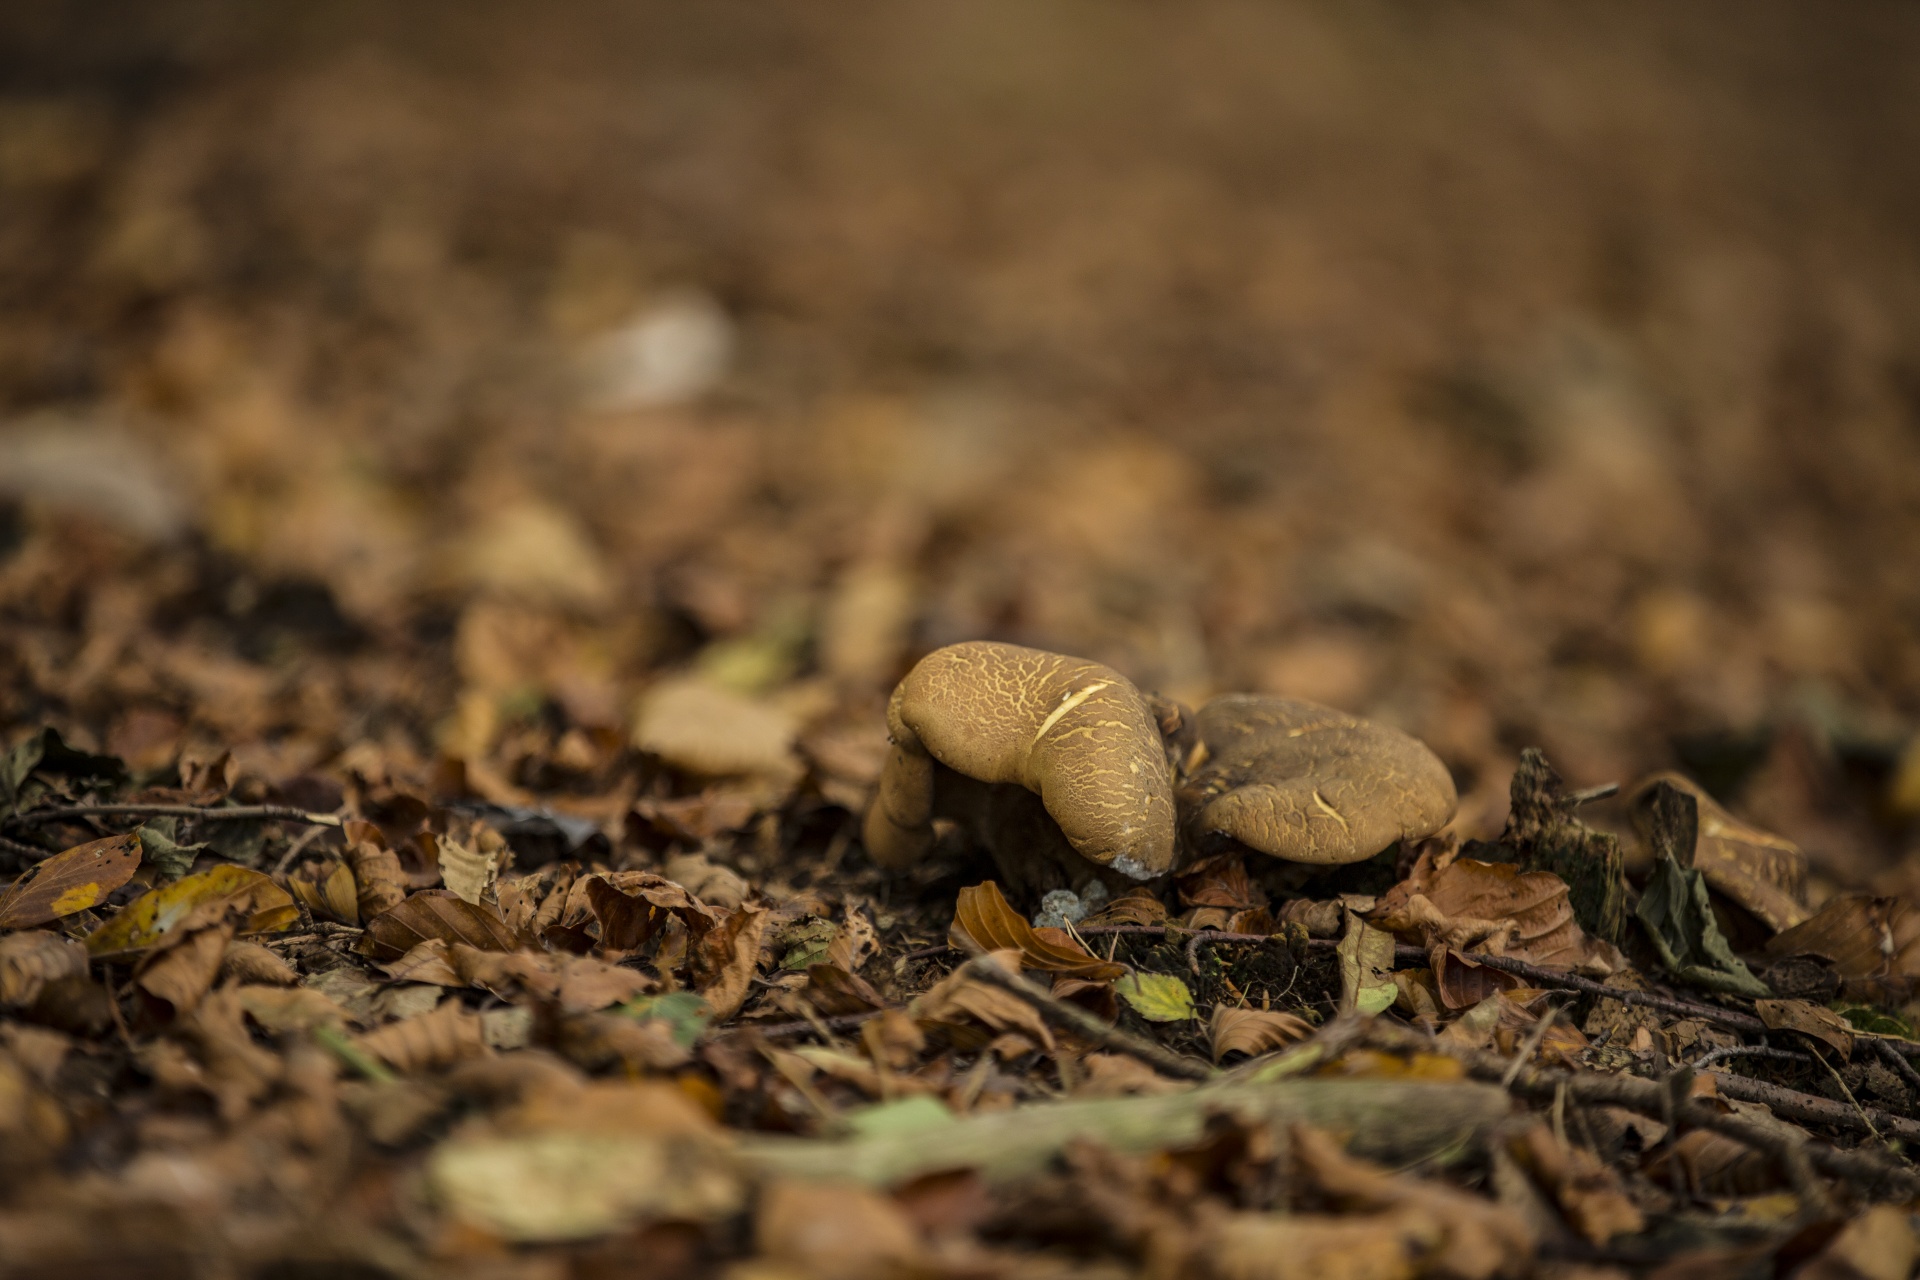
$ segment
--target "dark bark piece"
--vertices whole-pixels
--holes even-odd
[[[1549,871],[1566,882],[1575,918],[1587,933],[1617,945],[1622,938],[1626,916],[1624,857],[1617,837],[1588,827],[1577,818],[1578,798],[1569,791],[1538,748],[1525,748],[1510,785],[1510,814],[1499,843],[1512,850],[1523,869]]]

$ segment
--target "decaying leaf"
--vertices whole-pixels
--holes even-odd
[[[1664,784],[1656,784],[1649,799],[1656,854],[1653,870],[1635,912],[1665,967],[1679,977],[1706,988],[1750,996],[1766,996],[1772,993],[1735,954],[1715,920],[1704,877],[1690,865],[1697,834],[1697,807],[1691,794]]]
[[[1137,887],[1113,899],[1103,908],[1081,922],[1082,927],[1139,925],[1150,926],[1164,925],[1168,918],[1167,908],[1152,891]]]
[[[384,835],[371,823],[355,821],[346,824],[345,833],[348,842],[345,856],[356,886],[359,919],[369,920],[397,905],[407,895],[407,879],[398,857],[388,846]]]
[[[1207,758],[1180,791],[1189,829],[1198,840],[1226,838],[1270,856],[1303,863],[1340,864],[1368,859],[1397,841],[1417,839],[1437,831],[1452,818],[1457,802],[1453,781],[1444,764],[1422,743],[1396,730],[1313,703],[1267,695],[1229,694],[1210,701],[1198,714],[1197,725]]]
[[[995,882],[989,881],[960,890],[950,936],[972,944],[973,950],[996,951],[1011,949],[1020,953],[1020,967],[1070,975],[1096,981],[1114,980],[1126,972],[1125,966],[1098,959],[1060,930],[1037,930],[1008,903]]]
[[[735,911],[718,927],[707,932],[699,941],[694,964],[697,987],[714,1021],[726,1021],[736,1014],[747,997],[749,986],[757,967],[762,939],[766,931],[769,913],[763,908],[747,906]]]
[[[362,949],[376,960],[396,960],[420,943],[434,938],[451,944],[457,942],[482,950],[511,951],[516,942],[498,915],[488,907],[465,902],[447,890],[427,890],[410,895],[398,905],[367,922]]]
[[[300,976],[287,962],[269,948],[251,942],[233,941],[228,944],[220,969],[220,978],[255,984],[290,986],[298,984]]]
[[[1392,934],[1371,927],[1357,914],[1347,911],[1345,932],[1337,947],[1340,977],[1340,1007],[1343,1012],[1379,1013],[1392,1006],[1399,992],[1393,979],[1394,943]]]
[[[317,875],[303,871],[288,878],[288,887],[295,898],[317,917],[351,925],[360,924],[359,892],[353,873],[345,862],[322,865]]]
[[[1125,974],[1114,983],[1114,992],[1141,1017],[1154,1022],[1172,1022],[1185,1021],[1194,1017],[1194,1006],[1191,992],[1179,977],[1167,974],[1134,972]]]
[[[808,967],[807,997],[821,1013],[830,1016],[859,1012],[882,1007],[886,1002],[868,982],[837,965],[823,963]]]
[[[791,1262],[813,1274],[863,1280],[900,1274],[920,1259],[925,1249],[910,1219],[895,1200],[857,1184],[777,1180],[763,1191],[755,1215],[755,1241],[762,1255]]]
[[[343,1027],[350,1019],[349,1011],[320,991],[300,986],[285,987],[250,985],[241,985],[234,990],[240,1007],[253,1022],[271,1032],[306,1031],[318,1026]]]
[[[128,882],[140,865],[143,850],[137,837],[129,834],[92,841],[44,859],[14,881],[0,896],[0,930],[35,927],[98,905],[114,890]]]
[[[240,933],[274,932],[285,929],[298,918],[298,910],[289,894],[261,873],[237,866],[222,865],[157,888],[134,900],[86,940],[89,953],[96,959],[115,959],[137,954],[163,943],[174,930],[233,911],[241,917]]]
[[[429,1012],[392,1023],[358,1038],[356,1042],[361,1049],[401,1072],[441,1068],[489,1052],[482,1018],[461,1008],[457,1003],[451,1001]]]
[[[169,936],[165,946],[155,948],[143,956],[135,971],[134,984],[150,995],[169,1004],[175,1015],[190,1013],[209,989],[218,973],[234,932],[234,922],[226,917],[196,928],[178,930]]]
[[[1854,1040],[1853,1029],[1850,1023],[1837,1012],[1802,1000],[1762,1000],[1755,1000],[1755,1011],[1769,1028],[1797,1032],[1819,1041],[1834,1049],[1843,1060],[1851,1057]]]
[[[536,926],[549,944],[576,950],[599,949],[603,955],[616,957],[636,951],[651,943],[673,921],[678,921],[690,939],[699,939],[720,922],[724,914],[696,900],[685,888],[651,872],[629,871],[581,876],[571,883],[564,904],[550,915],[544,905],[536,917]]]
[[[442,882],[455,896],[470,904],[480,904],[510,856],[504,839],[496,832],[483,827],[475,831],[472,846],[443,835],[437,838],[436,845]]]
[[[1001,988],[974,980],[962,969],[954,972],[916,999],[909,1008],[914,1017],[927,1024],[946,1024],[976,1022],[994,1032],[1017,1032],[1037,1046],[1051,1051],[1055,1045],[1050,1029],[1031,1005]],[[1017,972],[1024,956],[1012,949],[994,953],[998,962],[1011,971]]]
[[[89,960],[85,946],[54,933],[42,931],[24,931],[0,938],[0,1006],[17,1008],[32,1005],[47,985],[69,978],[85,977]]]
[[[1903,899],[1844,893],[1831,899],[1809,919],[1777,936],[1766,945],[1767,954],[1776,957],[1814,956],[1830,964],[1843,981],[1843,988],[1851,999],[1901,1001],[1913,990],[1920,975],[1920,911]]]
[[[1698,837],[1693,864],[1704,875],[1710,888],[1754,915],[1776,933],[1797,926],[1810,915],[1806,903],[1807,857],[1795,843],[1737,820],[1696,783],[1677,773],[1663,772],[1649,776],[1634,786],[1632,797],[1637,822],[1648,835],[1652,821],[1649,802],[1656,788],[1662,783],[1693,796],[1698,811]]]
[[[1507,1145],[1510,1153],[1553,1198],[1570,1225],[1591,1244],[1602,1245],[1617,1236],[1639,1233],[1647,1225],[1644,1213],[1629,1197],[1618,1175],[1589,1150],[1557,1139],[1549,1126],[1535,1122]]]
[[[1406,879],[1383,895],[1367,919],[1425,949],[1444,946],[1457,951],[1480,950],[1544,965],[1607,972],[1618,966],[1618,953],[1587,936],[1576,921],[1567,884],[1548,871],[1524,871],[1513,864],[1484,862],[1429,847],[1423,850]]]
[[[1218,1005],[1214,1008],[1209,1025],[1209,1041],[1214,1062],[1219,1063],[1230,1055],[1260,1056],[1304,1039],[1312,1034],[1313,1027],[1300,1016],[1284,1012]]]

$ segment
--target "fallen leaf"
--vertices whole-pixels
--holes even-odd
[[[241,934],[282,931],[298,919],[298,909],[290,895],[265,875],[239,866],[222,865],[154,889],[134,900],[87,938],[87,950],[96,959],[119,959],[155,947],[190,918],[202,918],[232,910],[242,914]]]
[[[1829,962],[1842,979],[1849,999],[1900,1003],[1913,989],[1920,976],[1920,911],[1902,899],[1845,893],[1830,900],[1807,921],[1774,937],[1766,946],[1767,955],[1778,957],[1812,956]]]
[[[994,880],[960,889],[949,937],[973,943],[974,950],[987,951],[1016,950],[1021,968],[1069,974],[1094,981],[1110,981],[1125,975],[1126,966],[1097,958],[1060,930],[1036,931],[1024,916],[1013,910]]]
[[[1131,1008],[1142,1017],[1154,1022],[1174,1022],[1188,1020],[1194,1016],[1194,1006],[1191,992],[1180,978],[1172,975],[1143,972],[1133,972],[1122,975],[1114,985],[1115,993]]]
[[[1603,1245],[1617,1236],[1637,1234],[1646,1228],[1646,1217],[1630,1198],[1619,1176],[1588,1149],[1559,1140],[1549,1126],[1536,1121],[1508,1144],[1510,1154],[1553,1197],[1569,1224],[1592,1245]]]
[[[1648,801],[1656,850],[1654,867],[1635,911],[1665,968],[1680,978],[1709,989],[1749,996],[1767,996],[1773,993],[1739,960],[1716,922],[1704,876],[1690,865],[1697,840],[1697,805],[1691,795],[1662,782],[1654,786]]]
[[[735,911],[718,927],[708,932],[698,943],[695,967],[698,992],[707,1003],[710,1015],[717,1022],[723,1022],[733,1017],[744,1003],[758,963],[761,942],[767,927],[769,912],[761,907],[745,906]]]
[[[129,882],[142,860],[142,847],[136,835],[128,834],[97,840],[65,850],[36,864],[12,883],[0,897],[0,930],[34,927],[92,907],[103,901],[112,891]]]
[[[241,1009],[257,1024],[270,1032],[305,1031],[317,1026],[344,1027],[351,1017],[347,1010],[322,992],[311,988],[244,985],[234,989]]]
[[[1867,1209],[1838,1232],[1819,1253],[1794,1272],[1794,1280],[1908,1280],[1920,1255],[1920,1236],[1916,1233],[1906,1208],[1880,1204]]]
[[[793,749],[799,727],[791,716],[767,701],[723,688],[698,675],[668,678],[655,684],[640,699],[632,745],[688,772],[708,776],[754,775],[782,779],[797,777],[802,767]]]
[[[412,894],[394,907],[368,921],[361,948],[376,960],[397,960],[421,942],[436,938],[449,943],[460,942],[481,950],[508,951],[515,949],[515,940],[497,914],[487,907],[466,902],[446,890],[428,890]]]
[[[430,938],[415,945],[399,958],[378,965],[392,980],[455,987],[467,985],[467,979],[456,972],[448,958],[448,944],[443,938]]]
[[[1124,926],[1160,926],[1166,923],[1169,915],[1165,906],[1151,891],[1141,888],[1134,888],[1112,900],[1105,908],[1081,921],[1081,927]]]
[[[1216,1005],[1209,1026],[1209,1037],[1213,1061],[1218,1064],[1230,1054],[1258,1056],[1307,1038],[1313,1031],[1312,1025],[1299,1016],[1285,1012]]]
[[[1850,1058],[1854,1043],[1853,1029],[1850,1023],[1838,1013],[1803,1000],[1777,1000],[1761,999],[1755,1001],[1755,1011],[1770,1029],[1794,1031],[1819,1041],[1834,1049],[1844,1059]]]
[[[694,993],[681,991],[639,997],[623,1007],[620,1013],[638,1023],[659,1022],[667,1027],[674,1042],[684,1048],[691,1047],[712,1020],[704,999]]]
[[[90,960],[83,945],[54,933],[43,931],[26,931],[0,938],[0,1006],[19,1008],[33,1004],[47,985],[64,979],[85,976]]]
[[[1398,988],[1393,979],[1394,941],[1391,933],[1371,927],[1358,915],[1349,910],[1346,916],[1346,930],[1337,948],[1341,986],[1340,1007],[1343,1012],[1358,1012],[1369,1015],[1384,1012],[1397,999]]]
[[[289,986],[299,984],[299,975],[285,960],[268,948],[255,943],[235,941],[229,943],[221,963],[220,977],[246,983]]]
[[[345,832],[348,842],[345,858],[355,880],[359,918],[369,920],[399,904],[407,896],[407,879],[398,857],[387,845],[384,835],[371,823],[355,821],[346,824]]]
[[[506,857],[506,846],[497,833],[482,828],[476,837],[476,843],[481,843],[483,837],[491,836],[494,848],[470,847],[444,835],[438,837],[436,843],[442,881],[446,888],[462,901],[478,906],[497,878]]]
[[[1634,786],[1631,797],[1637,823],[1645,827],[1651,824],[1646,802],[1662,782],[1693,796],[1698,810],[1698,838],[1693,865],[1704,875],[1710,888],[1748,911],[1776,933],[1802,923],[1810,915],[1806,903],[1807,857],[1794,842],[1739,821],[1693,781],[1675,772],[1654,773]]]
[[[1457,951],[1478,949],[1546,966],[1578,968],[1608,957],[1609,949],[1587,935],[1576,921],[1567,883],[1548,871],[1525,871],[1513,864],[1488,862],[1456,856],[1438,856],[1433,848],[1424,849],[1407,879],[1384,894],[1367,919],[1426,949],[1444,946]]]
[[[357,1038],[356,1046],[402,1072],[443,1068],[457,1062],[488,1053],[482,1019],[460,1007],[454,1000],[431,1011],[399,1021]]]
[[[1017,1032],[1038,1046],[1052,1052],[1055,1043],[1050,1029],[1032,1006],[1006,990],[972,979],[964,968],[956,970],[913,1001],[908,1010],[916,1019],[928,1024],[960,1024],[971,1020],[995,1032]],[[1023,956],[1012,949],[994,953],[1002,966],[1017,972]]]
[[[317,916],[355,926],[360,923],[359,894],[353,873],[346,863],[333,863],[327,872],[317,878],[304,873],[289,877],[288,886],[295,899]]]
[[[232,919],[221,919],[199,928],[177,931],[169,937],[167,946],[149,951],[136,967],[134,984],[148,994],[170,1005],[176,1017],[192,1012],[209,989],[218,973],[234,931]]]
[[[822,1014],[830,1016],[861,1012],[882,1007],[886,1001],[863,979],[832,963],[812,964],[808,969],[807,997]]]

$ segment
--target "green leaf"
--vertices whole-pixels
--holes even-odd
[[[1115,983],[1115,991],[1134,1011],[1150,1021],[1163,1022],[1183,1021],[1192,1018],[1195,1012],[1191,992],[1179,977],[1163,974],[1135,972],[1122,977]]]
[[[1837,1004],[1832,1006],[1854,1029],[1874,1035],[1893,1036],[1909,1040],[1915,1039],[1915,1029],[1901,1018],[1868,1005],[1853,1005]]]
[[[1715,920],[1704,875],[1692,865],[1698,838],[1698,804],[1694,796],[1662,781],[1649,793],[1650,839],[1657,855],[1652,873],[1635,912],[1665,968],[1683,981],[1711,990],[1756,997],[1773,994],[1734,953]]]
[[[839,926],[832,921],[818,918],[808,918],[785,928],[775,939],[776,946],[788,948],[780,963],[783,969],[803,971],[812,965],[826,962],[829,947],[840,932]]]
[[[1346,930],[1337,947],[1341,984],[1340,1009],[1370,1015],[1377,1014],[1391,1007],[1399,991],[1392,976],[1394,957],[1394,939],[1392,934],[1372,927],[1350,910],[1346,912]]]
[[[190,870],[198,852],[207,846],[202,842],[183,844],[176,841],[178,819],[172,817],[150,818],[134,833],[139,839],[146,863],[157,870],[159,881],[163,883],[178,880]]]
[[[638,997],[620,1008],[617,1012],[638,1021],[663,1020],[669,1024],[674,1041],[683,1048],[690,1048],[709,1022],[704,999],[695,993],[681,991]]]

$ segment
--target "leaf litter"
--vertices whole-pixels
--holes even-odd
[[[1453,93],[1428,134],[1474,139],[1474,225],[1595,224],[1603,247],[1509,256],[1560,272],[1568,314],[1508,343],[1482,281],[1436,311],[1485,350],[1420,337],[1433,270],[1343,320],[1342,257],[1394,282],[1368,217],[1205,218],[1263,182],[1195,180],[1218,147],[1151,160],[1167,101],[1154,77],[1117,77],[1096,120],[1131,128],[1139,164],[1084,167],[1080,128],[1023,130],[1049,162],[993,170],[988,148],[897,146],[847,98],[786,91],[851,18],[796,29],[741,93],[670,94],[666,114],[583,89],[559,115],[602,120],[603,142],[549,146],[555,78],[503,58],[497,94],[359,46],[280,80],[194,52],[154,95],[19,92],[4,103],[4,254],[34,257],[47,305],[6,319],[0,479],[0,1256],[27,1274],[730,1276],[1905,1274],[1913,1266],[1920,920],[1910,854],[1920,767],[1907,639],[1913,462],[1906,377],[1870,339],[1887,254],[1803,283],[1791,241],[1694,254],[1686,234],[1515,182],[1499,122]],[[665,148],[691,207],[627,236],[589,165],[627,145]],[[891,176],[849,204],[726,176],[760,138]],[[885,156],[973,156],[1004,200],[940,202]],[[1025,653],[1028,678],[915,684],[889,743],[888,689],[924,658],[948,672]],[[1079,235],[934,234],[948,204],[992,220],[1022,208]],[[1302,315],[1344,332],[1294,372],[1243,352],[1296,349]],[[1433,156],[1374,133],[1369,174],[1433,173]],[[1795,442],[1837,406],[1874,428],[1838,450]],[[689,169],[670,140],[700,135],[706,101],[728,104],[709,160]],[[1247,46],[1321,50],[1357,36],[1336,24]],[[439,161],[499,136],[479,179]],[[79,409],[51,426],[11,419],[49,397]],[[1717,171],[1643,146],[1661,178]],[[1008,120],[1055,100],[994,86]],[[556,191],[570,230],[534,244]],[[724,287],[660,283],[722,262]],[[1087,434],[1064,420],[1180,424]]]

